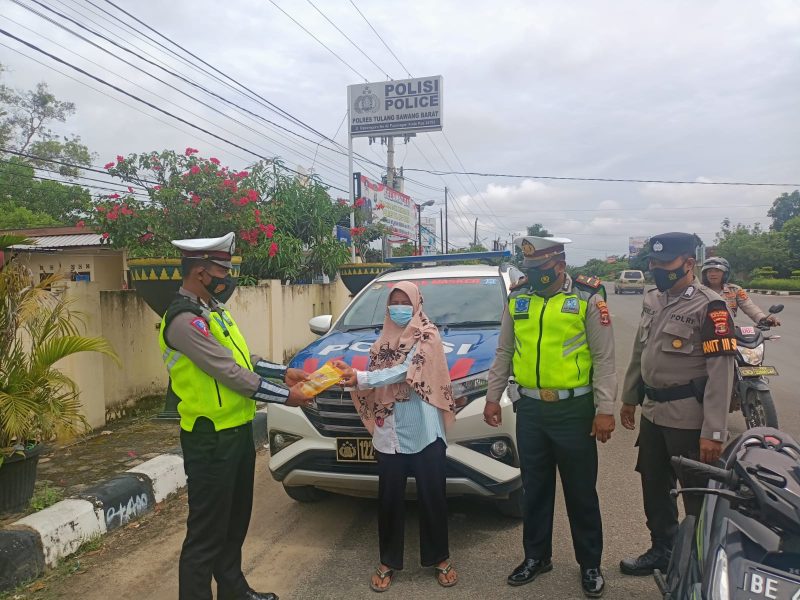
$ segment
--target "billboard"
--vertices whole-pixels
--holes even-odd
[[[429,217],[423,216],[421,220],[422,254],[439,254],[439,247],[437,233],[437,223],[438,219],[435,217]]]
[[[628,256],[636,256],[647,244],[649,237],[629,237],[629,241]]]
[[[348,86],[348,99],[349,129],[351,137],[398,135],[428,131],[441,131],[443,126],[442,103],[443,80],[441,76],[419,78],[360,84]]]
[[[397,191],[381,183],[377,183],[362,175],[360,178],[361,196],[365,201],[363,209],[372,214],[373,222],[381,221],[388,227],[394,235],[411,240],[416,240],[417,236],[416,210],[410,196]]]

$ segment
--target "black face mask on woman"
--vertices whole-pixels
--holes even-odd
[[[669,290],[681,279],[685,276],[688,271],[684,268],[687,262],[685,262],[677,268],[672,270],[669,270],[661,268],[655,268],[651,269],[652,274],[658,290],[662,292]]]

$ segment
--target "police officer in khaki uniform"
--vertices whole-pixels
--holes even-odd
[[[528,278],[511,293],[502,320],[496,357],[488,376],[488,390],[484,418],[489,425],[498,426],[502,420],[501,397],[506,387],[515,403],[518,448],[523,482],[523,544],[525,560],[508,576],[507,583],[514,586],[526,584],[553,568],[551,561],[556,468],[560,472],[576,558],[579,565],[584,595],[595,598],[603,595],[605,582],[600,569],[603,545],[601,516],[596,488],[598,462],[596,441],[606,442],[615,428],[614,405],[617,388],[612,327],[603,287],[598,279],[579,277],[574,280],[566,273],[564,246],[570,239],[528,236],[514,241],[523,251],[523,268]]]
[[[641,318],[622,392],[621,424],[634,430],[636,406],[642,404],[636,469],[641,475],[645,513],[651,536],[651,548],[639,557],[621,560],[620,570],[627,575],[649,575],[656,569],[666,571],[678,522],[677,502],[669,493],[676,485],[676,475],[670,464],[670,457],[683,456],[709,463],[718,459],[727,436],[727,417],[732,388],[736,341],[731,316],[720,296],[696,280],[694,270],[696,264],[695,253],[699,240],[693,234],[674,232],[653,236],[650,241],[650,268],[657,286],[645,294]],[[698,515],[704,499],[698,495],[683,495],[686,514]],[[683,487],[705,487],[706,479],[688,476],[680,480]]]
[[[246,536],[252,508],[255,459],[252,424],[256,401],[298,406],[310,402],[298,387],[308,377],[301,371],[270,363],[251,353],[231,314],[215,297],[229,298],[235,284],[229,274],[235,243],[234,233],[219,238],[173,241],[182,251],[183,284],[161,321],[160,343],[163,359],[170,375],[172,391],[178,396],[184,466],[187,477],[189,511],[186,536],[181,553],[179,569],[179,600],[212,600],[211,577],[217,581],[218,600],[277,600],[276,594],[256,592],[249,587],[241,568],[241,548]],[[290,388],[270,380],[284,380]]]
[[[715,291],[725,300],[732,315],[735,319],[740,308],[754,323],[759,324],[763,321],[772,326],[779,326],[780,322],[775,315],[768,315],[754,303],[745,290],[735,284],[729,283],[730,273],[730,264],[725,258],[715,256],[705,260],[701,269],[701,277],[703,284]]]

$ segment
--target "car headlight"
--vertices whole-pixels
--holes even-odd
[[[756,366],[761,364],[763,360],[764,350],[764,345],[761,344],[755,348],[747,348],[740,346],[737,347],[743,359],[747,364]]]
[[[712,600],[730,600],[729,588],[728,565],[727,555],[721,546],[716,554],[710,593]]]
[[[503,436],[458,442],[463,446],[511,466],[515,467],[519,466],[513,444],[510,438]]]
[[[457,413],[473,400],[486,394],[488,387],[488,370],[456,381],[452,385],[455,408]]]

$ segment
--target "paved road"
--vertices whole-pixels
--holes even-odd
[[[290,501],[266,472],[266,456],[259,456],[256,489],[256,509],[245,549],[246,573],[253,588],[278,592],[283,599],[336,599],[375,598],[367,586],[368,577],[377,562],[376,514],[374,501],[336,497],[315,505],[301,505]],[[555,570],[531,585],[515,589],[505,585],[505,576],[521,559],[519,522],[499,516],[490,505],[467,499],[453,499],[450,504],[451,550],[461,578],[457,587],[447,590],[438,587],[430,570],[418,568],[417,520],[413,504],[409,505],[405,568],[384,598],[582,598],[563,503],[558,503],[554,545]],[[172,500],[139,525],[107,537],[101,549],[82,559],[76,574],[45,579],[46,589],[23,596],[37,599],[128,600],[172,600],[177,597],[177,561],[184,532],[185,496]],[[617,568],[619,560],[648,546],[638,479],[633,470],[635,433],[618,429],[610,443],[601,447],[599,489],[604,520],[606,549],[603,564],[609,582],[606,598],[627,600],[658,597],[652,579],[622,577]],[[797,358],[800,354],[800,318],[800,297],[777,298],[785,304],[783,338],[769,345],[766,363],[776,365],[781,375],[772,381],[783,428],[800,438],[800,420],[795,391],[800,388]],[[611,296],[609,302],[615,326],[618,371],[624,372],[640,310],[641,296]],[[732,415],[731,431],[742,431],[741,415]],[[775,297],[756,296],[755,301],[765,307],[776,301]]]

